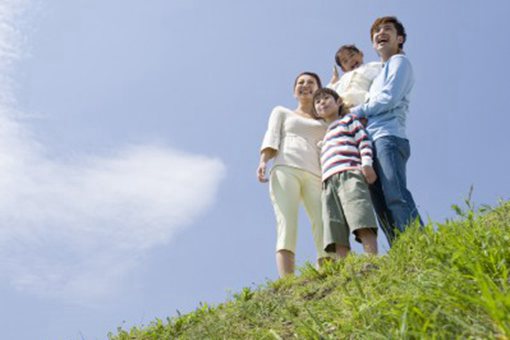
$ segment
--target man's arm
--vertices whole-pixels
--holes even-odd
[[[398,55],[391,58],[388,62],[388,69],[382,87],[375,96],[371,97],[367,103],[358,106],[351,109],[350,112],[360,118],[366,117],[368,118],[391,110],[399,105],[404,97],[408,94],[413,84],[413,72],[412,67],[406,56]]]

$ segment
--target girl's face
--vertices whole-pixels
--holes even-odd
[[[359,52],[355,52],[351,50],[347,50],[347,51],[342,52],[339,57],[341,65],[342,70],[345,72],[351,71],[357,68],[363,64],[363,54]]]
[[[304,74],[298,77],[296,83],[294,90],[294,96],[298,99],[313,99],[313,94],[319,87],[316,79],[312,76]]]

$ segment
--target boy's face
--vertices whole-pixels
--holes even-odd
[[[390,57],[399,52],[399,44],[403,43],[403,36],[398,36],[397,31],[393,23],[384,23],[379,26],[374,32],[372,38],[374,48],[383,59],[386,60]]]
[[[342,70],[345,72],[347,72],[351,71],[355,69],[363,64],[363,54],[360,52],[356,52],[351,50],[341,51],[339,58]]]
[[[332,96],[328,94],[325,94],[318,97],[314,102],[314,106],[318,116],[322,118],[327,121],[331,121],[338,118],[340,106],[342,105],[342,99],[340,98],[337,100]]]

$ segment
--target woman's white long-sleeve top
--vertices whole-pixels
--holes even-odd
[[[319,142],[321,142],[327,129],[327,124],[322,120],[318,120],[304,117],[287,108],[280,106],[276,106],[273,110],[270,117],[268,127],[261,146],[261,151],[267,148],[275,149],[277,153],[272,166],[285,165],[301,169],[309,172],[317,176],[321,176],[320,161],[320,151]]]

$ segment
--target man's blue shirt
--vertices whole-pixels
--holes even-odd
[[[414,77],[412,67],[408,58],[402,54],[395,54],[384,65],[380,73],[374,80],[369,91],[369,99],[367,103],[352,108],[350,112],[361,118],[366,117],[368,120],[367,130],[370,136],[373,140],[386,136],[395,136],[408,139],[405,132],[407,114],[409,105],[409,98],[414,82]]]

